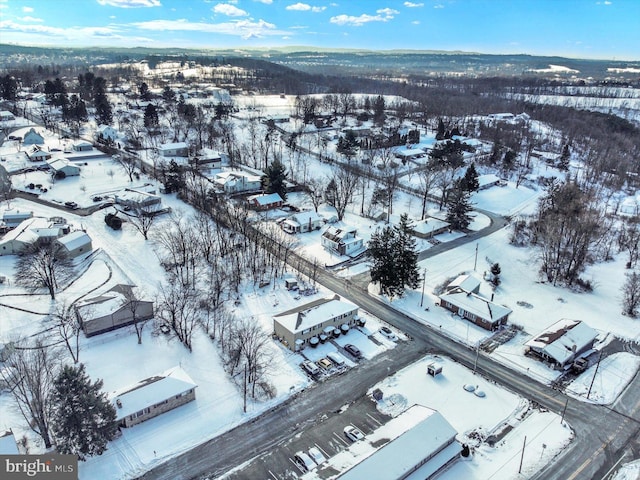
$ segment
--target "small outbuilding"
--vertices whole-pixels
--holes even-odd
[[[84,140],[80,140],[78,141],[73,143],[72,146],[73,151],[77,152],[81,152],[92,151],[93,149],[93,144],[89,142]]]
[[[50,170],[54,176],[59,177],[80,176],[80,167],[72,163],[66,158],[59,157],[53,159],[47,160]]]
[[[83,231],[75,231],[57,238],[56,242],[61,246],[63,251],[68,258],[74,258],[92,251],[92,241],[89,235]]]

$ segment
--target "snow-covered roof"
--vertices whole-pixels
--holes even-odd
[[[5,455],[17,455],[20,453],[17,446],[13,432],[7,430],[4,434],[0,435],[0,454]]]
[[[132,414],[166,400],[189,391],[197,386],[185,371],[180,367],[175,367],[158,375],[142,380],[136,384],[125,388],[112,394],[111,399],[116,409],[117,420],[121,420],[126,417]],[[121,406],[117,406],[119,401]]]
[[[21,222],[17,227],[5,234],[0,243],[4,243],[15,240],[18,240],[24,243],[35,243],[40,237],[39,230],[46,229],[49,225],[49,220],[39,217],[32,217],[34,218],[29,218]],[[48,236],[43,230],[43,237]]]
[[[420,155],[426,155],[426,152],[420,148],[416,148],[400,147],[395,150],[395,154],[396,156],[405,157],[412,157]]]
[[[459,288],[467,292],[472,292],[480,287],[480,280],[474,276],[469,274],[464,274],[457,277],[452,281],[448,284],[447,289],[450,290],[457,288]]]
[[[187,144],[184,142],[177,142],[175,143],[169,143],[160,145],[159,149],[162,151],[172,150],[177,149],[184,149],[188,148]]]
[[[76,231],[60,237],[57,241],[67,250],[71,251],[84,245],[87,245],[91,243],[91,239],[88,234],[82,231]]]
[[[419,465],[430,462],[434,473],[460,453],[461,445],[453,439],[458,433],[439,412],[420,405],[414,405],[367,436],[364,441],[357,442],[331,458],[317,469],[303,476],[304,480],[319,479],[328,480],[332,479],[353,480],[380,478],[389,479],[398,479],[405,478]]]
[[[477,179],[478,180],[479,188],[482,188],[488,185],[496,184],[497,183],[501,180],[497,175],[493,174],[487,174],[483,175],[479,175]]]
[[[414,231],[422,234],[427,235],[440,230],[444,228],[449,227],[449,223],[439,219],[432,217],[427,218],[429,219],[422,220],[418,222],[414,225]]]
[[[575,351],[579,351],[590,345],[596,339],[598,332],[580,320],[562,319],[546,329],[535,337],[524,344],[548,355],[559,363],[564,364],[573,356]]]
[[[241,171],[228,171],[216,173],[215,178],[215,182],[223,185],[227,183],[231,183],[236,181],[243,177],[249,182],[261,182],[261,177],[254,175]]]
[[[487,299],[477,294],[466,292],[461,288],[457,287],[438,297],[468,312],[493,323],[501,319],[510,314],[512,310],[504,306],[494,303]]]
[[[323,232],[322,236],[336,243],[343,242],[349,243],[349,239],[356,241],[357,231],[355,227],[340,227],[330,226]]]
[[[48,160],[47,159],[47,163],[52,169],[56,170],[60,170],[65,167],[69,166],[75,169],[79,170],[79,167],[77,165],[73,164],[67,159],[63,157],[58,157]]]
[[[309,223],[311,220],[312,224],[314,222],[323,220],[323,217],[314,211],[304,211],[302,212],[296,213],[290,216],[288,220],[293,221],[291,222],[296,222],[301,225]]]
[[[259,206],[264,206],[283,201],[283,200],[278,193],[273,193],[269,194],[255,195],[248,197],[248,201],[255,201]]]
[[[299,332],[311,328],[332,318],[358,310],[357,306],[351,303],[340,300],[336,297],[317,300],[274,316],[274,320],[293,333]]]

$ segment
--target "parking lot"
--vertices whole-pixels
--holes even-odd
[[[303,431],[298,433],[292,432],[292,436],[280,444],[273,450],[256,458],[249,464],[240,470],[228,475],[226,479],[243,479],[254,478],[280,480],[299,478],[305,471],[293,461],[295,454],[300,451],[307,453],[310,448],[315,447],[319,449],[325,457],[329,458],[342,450],[351,444],[344,433],[344,428],[349,425],[354,426],[367,435],[392,418],[377,411],[375,403],[370,397],[362,397],[351,404],[343,406],[339,411],[326,412],[321,416],[303,427]]]

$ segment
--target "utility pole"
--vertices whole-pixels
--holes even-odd
[[[477,366],[479,354],[479,345],[476,345],[476,355],[474,365],[473,373],[475,376],[476,372]]]
[[[422,307],[423,305],[424,295],[426,279],[426,274],[427,270],[428,269],[424,268],[423,278],[422,293],[420,305]]]
[[[565,403],[565,404],[565,405],[562,412],[561,419],[561,423],[562,425],[563,421],[566,411],[568,404],[568,397]]]
[[[594,375],[591,381],[587,396],[587,398],[588,400],[597,374],[597,373],[600,363],[602,356],[603,351],[601,349],[599,357],[594,374]]]
[[[474,267],[474,271],[476,271],[477,264],[478,248],[478,243],[476,243],[475,254]]]
[[[527,437],[525,435],[523,445],[521,457],[520,464],[518,472],[520,475],[521,471],[523,462],[524,452],[526,444],[526,439]]]
[[[244,401],[243,410],[245,414],[247,410],[247,367],[245,362],[244,369],[244,386],[243,393]]]

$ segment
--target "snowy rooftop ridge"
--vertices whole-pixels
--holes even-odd
[[[273,316],[277,321],[291,332],[296,332],[310,328],[332,318],[343,315],[358,309],[354,304],[340,300],[340,296],[336,295],[334,297],[328,298],[322,298],[281,313]]]
[[[367,436],[364,441],[357,442],[333,457],[324,465],[302,477],[307,480],[318,479],[329,480],[333,479],[354,480],[379,478],[390,479],[404,478],[427,458],[432,457],[427,463],[434,462],[433,471],[436,471],[459,453],[461,448],[455,440],[457,432],[438,411],[417,404],[412,406]],[[442,456],[437,454],[443,452]]]
[[[135,384],[118,391],[112,393],[111,398],[117,412],[117,419],[120,420],[132,414],[175,396],[180,395],[191,390],[197,386],[185,371],[181,367],[177,366],[162,373],[142,380]]]
[[[575,351],[580,351],[592,342],[597,337],[598,333],[581,320],[562,319],[549,327],[532,339],[526,342],[525,346],[540,349],[559,362],[563,363],[571,357]]]

